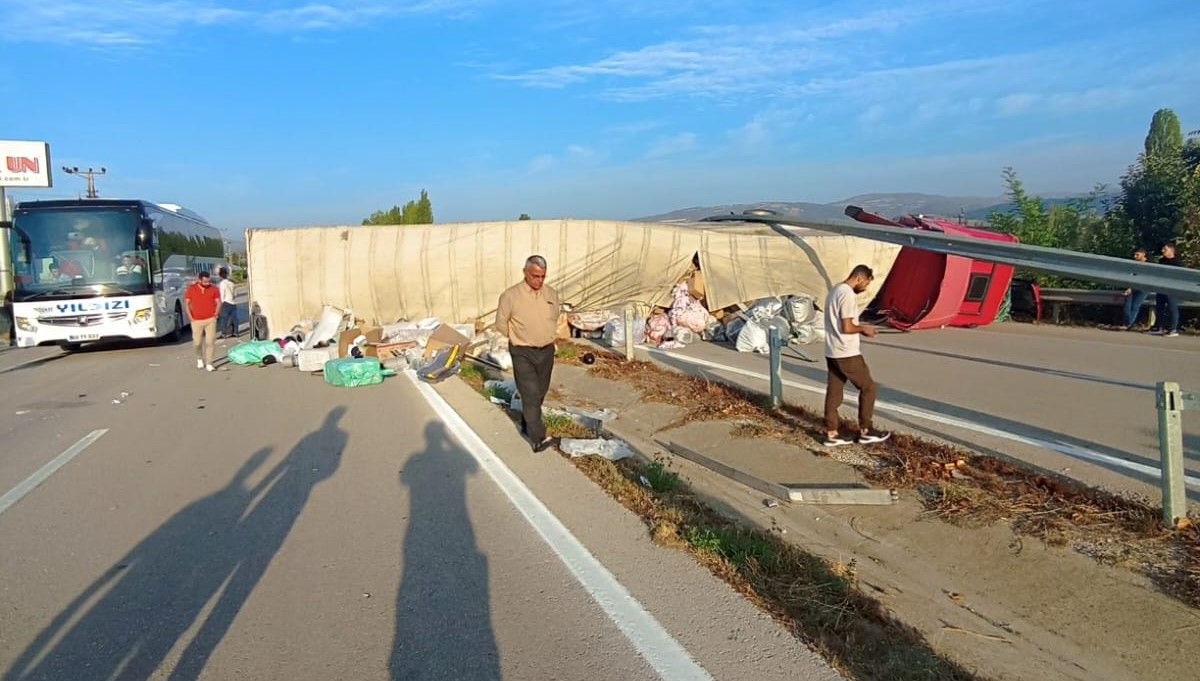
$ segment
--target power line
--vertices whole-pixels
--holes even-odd
[[[63,166],[62,169],[66,174],[78,175],[86,177],[87,187],[87,198],[92,199],[98,198],[98,192],[96,189],[94,179],[97,176],[102,176],[106,174],[106,168],[102,167],[97,171],[90,167],[85,170],[80,170],[80,168],[75,166]]]

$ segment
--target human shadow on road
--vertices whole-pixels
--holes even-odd
[[[224,488],[181,509],[85,589],[42,630],[5,673],[2,681],[107,680],[136,681],[157,678],[181,681],[195,681],[293,527],[316,484],[335,474],[348,437],[338,424],[346,409],[338,406],[328,414],[321,428],[305,436],[259,483],[247,487],[247,480],[264,465],[272,450],[265,448],[254,452]],[[185,645],[177,663],[156,674],[168,654],[198,621],[197,633]]]
[[[400,474],[400,482],[409,488],[410,514],[403,546],[403,573],[396,600],[396,625],[389,670],[392,681],[439,679],[470,681],[491,681],[500,680],[499,656],[491,623],[487,560],[477,547],[466,503],[466,479],[478,470],[469,454],[449,439],[443,423],[431,422],[425,428],[425,450],[408,460]]]

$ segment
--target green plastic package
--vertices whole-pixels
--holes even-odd
[[[323,370],[324,379],[328,384],[339,387],[355,387],[378,384],[382,382],[384,377],[395,375],[393,371],[383,369],[378,358],[342,358],[326,361]]]
[[[283,355],[278,343],[272,340],[253,340],[240,343],[230,348],[227,352],[227,357],[230,362],[241,365],[256,365],[261,363],[264,357],[272,354],[278,359]]]

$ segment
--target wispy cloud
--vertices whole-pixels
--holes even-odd
[[[697,135],[690,132],[685,132],[663,138],[654,143],[646,153],[644,158],[651,159],[658,159],[685,153],[696,149]]]
[[[527,166],[527,172],[530,174],[539,174],[553,169],[557,164],[557,160],[553,154],[542,154],[531,159]]]
[[[811,119],[811,114],[803,108],[791,107],[772,107],[757,111],[742,125],[728,131],[726,136],[734,148],[739,151],[760,150],[768,148],[777,140],[790,138],[799,125]]]
[[[263,3],[245,3],[232,0],[105,0],[101,2],[83,2],[76,0],[48,0],[32,3],[21,0],[0,0],[0,11],[5,17],[5,29],[0,39],[13,42],[46,42],[66,44],[86,44],[101,47],[123,47],[143,45],[161,40],[163,36],[186,28],[219,25],[241,25],[269,31],[306,31],[335,30],[359,26],[385,17],[441,13],[456,14],[490,3],[486,0],[458,0],[376,1],[329,0],[325,2],[310,2],[295,6],[262,7]]]
[[[541,67],[493,77],[533,87],[558,89],[585,83],[598,84],[610,98],[621,100],[642,100],[680,95],[695,96],[720,96],[739,93],[778,91],[800,75],[845,64],[852,59],[841,40],[870,35],[872,40],[899,30],[934,13],[953,13],[981,7],[957,2],[872,11],[859,16],[818,19],[797,17],[790,21],[758,24],[693,26],[682,31],[690,37],[618,51],[592,61]]]

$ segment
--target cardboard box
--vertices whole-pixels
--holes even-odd
[[[381,362],[402,355],[405,351],[418,345],[415,341],[406,341],[408,342],[382,343],[371,344],[367,346],[366,356],[370,356],[377,357]]]
[[[336,350],[334,346],[329,346],[324,348],[318,348],[299,351],[296,360],[296,365],[300,371],[307,372],[321,371],[328,360],[336,358],[335,353]]]
[[[437,327],[429,338],[425,347],[424,354],[424,359],[429,360],[437,350],[444,347],[456,345],[460,347],[460,353],[465,352],[471,340],[445,323]]]
[[[367,346],[364,349],[364,355],[371,356],[368,351],[372,343],[378,344],[382,338],[382,327],[374,326],[359,326],[341,332],[338,337],[337,348],[337,357],[344,358],[349,356],[349,348],[355,338],[361,335],[366,337]]]

